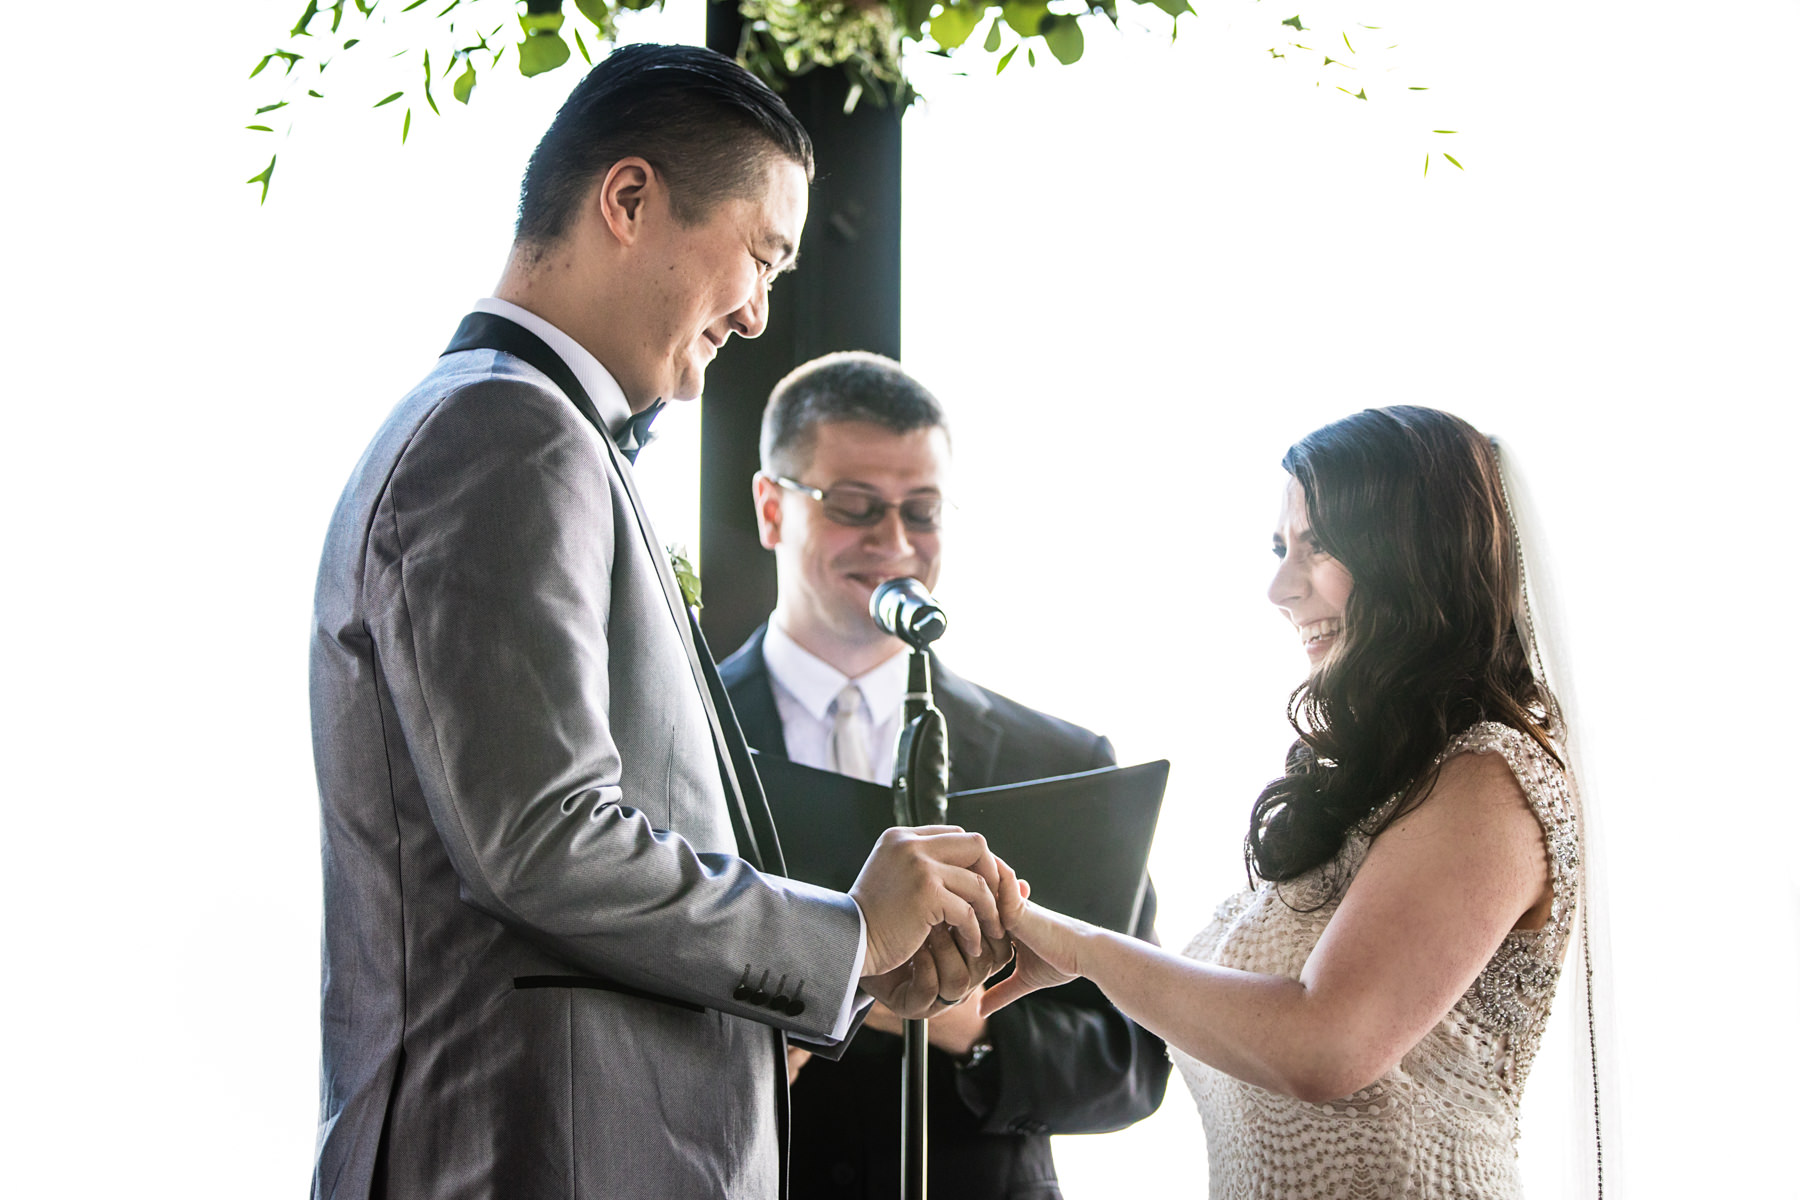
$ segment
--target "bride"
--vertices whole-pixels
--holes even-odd
[[[1128,1015],[1166,1040],[1204,1117],[1214,1197],[1508,1197],[1520,1194],[1515,1145],[1521,1092],[1541,1037],[1571,931],[1581,874],[1580,820],[1565,764],[1559,708],[1536,669],[1520,556],[1490,440],[1459,419],[1430,409],[1399,407],[1357,413],[1302,438],[1282,460],[1290,477],[1273,545],[1279,564],[1268,595],[1297,630],[1312,665],[1287,714],[1298,734],[1283,773],[1255,798],[1244,847],[1252,888],[1228,899],[1181,956],[1029,904],[1029,888],[1002,868],[1002,915],[1021,952],[1017,971],[982,998],[984,1016],[1033,990],[1085,975]]]

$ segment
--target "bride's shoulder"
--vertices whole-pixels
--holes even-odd
[[[1517,835],[1530,843],[1535,854],[1548,847],[1553,863],[1569,867],[1579,858],[1579,810],[1561,744],[1547,737],[1548,746],[1524,731],[1495,722],[1482,722],[1453,737],[1436,761],[1437,778],[1428,799],[1492,810],[1510,810]]]
[[[1438,756],[1439,763],[1465,753],[1499,753],[1508,757],[1519,755],[1530,756],[1545,755],[1549,753],[1536,737],[1510,725],[1495,721],[1481,721],[1470,726],[1452,737]],[[1555,756],[1560,757],[1562,748],[1553,736],[1547,733],[1543,736],[1555,750]]]
[[[1485,777],[1495,786],[1512,793],[1521,792],[1532,808],[1557,807],[1559,801],[1566,800],[1569,788],[1565,749],[1552,734],[1545,733],[1542,739],[1512,726],[1489,720],[1477,723],[1451,738],[1434,762],[1435,769],[1457,776]]]

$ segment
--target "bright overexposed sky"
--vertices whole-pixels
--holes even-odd
[[[1156,14],[1087,30],[1087,58],[1074,68],[925,63],[925,100],[905,121],[904,358],[951,409],[959,511],[940,594],[954,619],[942,652],[967,676],[1111,735],[1125,761],[1168,756],[1175,768],[1153,858],[1164,943],[1183,944],[1242,877],[1239,848],[1250,799],[1282,763],[1284,701],[1304,662],[1264,598],[1282,449],[1315,426],[1369,404],[1431,403],[1504,437],[1526,467],[1547,531],[1581,708],[1589,790],[1606,823],[1623,1118],[1610,1137],[1613,1195],[1763,1194],[1793,1187],[1777,1168],[1800,1009],[1800,915],[1785,605],[1799,582],[1785,538],[1797,393],[1795,0],[1566,4],[1331,0],[1316,17],[1381,26],[1366,104],[1267,54],[1268,0],[1217,0],[1170,42]],[[6,784],[10,1071],[3,1109],[9,1176],[65,1194],[235,1197],[295,1192],[309,1173],[317,1105],[318,847],[305,689],[305,638],[317,552],[335,495],[368,437],[499,274],[524,157],[577,76],[495,77],[441,119],[417,112],[404,149],[393,109],[319,108],[288,137],[268,205],[242,184],[269,152],[243,125],[267,93],[244,77],[302,5],[248,0],[195,13],[102,2],[71,26],[44,21],[0,80],[5,117],[6,409]],[[1202,1194],[1201,1126],[1178,1080],[1159,1114],[1124,1134],[1058,1140],[1069,1197]],[[692,538],[697,405],[667,415],[642,470],[664,535]],[[1527,1099],[1526,1157],[1540,1196],[1560,1192],[1547,1152],[1565,1059],[1546,1053]],[[626,35],[699,40],[698,0],[673,0]],[[1419,167],[1431,148],[1450,148],[1467,170]]]

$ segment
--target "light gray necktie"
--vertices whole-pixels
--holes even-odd
[[[862,709],[862,697],[858,687],[852,682],[840,692],[834,703],[833,725],[827,742],[827,764],[832,770],[845,775],[867,780],[871,778],[867,739],[859,715]]]

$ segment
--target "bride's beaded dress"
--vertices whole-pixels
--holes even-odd
[[[1437,761],[1467,752],[1501,754],[1510,766],[1544,832],[1553,892],[1551,914],[1542,929],[1511,931],[1466,994],[1399,1064],[1370,1086],[1332,1103],[1309,1104],[1232,1078],[1170,1047],[1172,1056],[1192,1091],[1205,1124],[1212,1198],[1368,1199],[1520,1196],[1516,1149],[1519,1098],[1545,1026],[1574,916],[1580,876],[1579,815],[1563,768],[1529,737],[1506,726],[1483,722],[1452,739]],[[1367,856],[1369,837],[1354,831],[1335,860],[1296,880],[1245,891],[1227,900],[1184,952],[1190,958],[1242,970],[1296,978],[1337,907],[1337,899],[1305,912],[1353,875]]]

